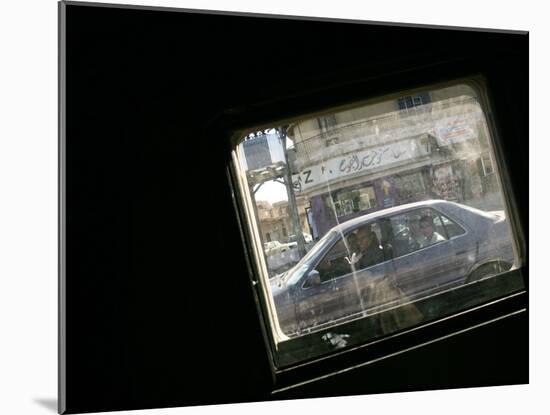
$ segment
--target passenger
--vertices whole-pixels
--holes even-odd
[[[361,251],[361,256],[359,259],[357,269],[362,269],[376,264],[382,262],[384,258],[382,249],[379,244],[376,234],[371,230],[365,227],[358,229],[357,234],[358,244]]]
[[[424,238],[420,230],[419,217],[409,217],[407,220],[407,225],[409,230],[409,234],[410,242],[409,240],[410,250],[413,251],[419,249],[421,245]]]
[[[434,228],[433,219],[431,216],[423,216],[420,220],[420,230],[423,236],[423,239],[421,243],[421,247],[425,247],[436,243],[445,240],[443,236],[436,232]]]

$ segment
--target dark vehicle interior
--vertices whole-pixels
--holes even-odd
[[[528,383],[528,137],[528,37],[526,33],[325,20],[108,6],[64,2],[60,4],[61,138],[61,246],[60,305],[63,315],[60,328],[60,410],[67,413],[232,403]],[[309,349],[331,357],[315,361],[299,354],[311,337],[300,339],[300,348],[281,349],[278,360],[274,359],[251,265],[253,256],[242,226],[242,215],[234,201],[236,189],[229,170],[237,132],[374,96],[471,76],[482,76],[486,83],[492,110],[490,124],[498,132],[496,153],[506,167],[504,181],[514,226],[521,239],[523,266],[493,279],[483,280],[461,293],[479,299],[481,285],[496,299],[450,318],[335,355],[325,346],[311,343]],[[452,313],[455,292],[436,299]],[[367,322],[354,325],[356,332],[373,330]],[[420,301],[418,308],[429,315],[431,305]],[[390,243],[383,250],[391,256]]]

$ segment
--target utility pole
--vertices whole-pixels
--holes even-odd
[[[286,147],[287,136],[283,128],[279,127],[277,130],[282,147],[286,166],[284,170],[284,179],[287,192],[288,204],[289,213],[293,230],[297,238],[297,247],[300,257],[302,257],[306,254],[305,243],[302,230],[300,223],[299,215],[292,179],[292,174],[288,158]]]

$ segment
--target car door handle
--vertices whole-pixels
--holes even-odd
[[[467,250],[462,250],[464,251],[460,251],[456,252],[455,256],[456,254],[457,256],[460,255],[464,254],[468,252]]]

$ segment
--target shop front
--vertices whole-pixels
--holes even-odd
[[[314,196],[310,199],[311,207],[311,214],[310,218],[317,233],[314,237],[320,238],[335,225],[378,210],[416,201],[425,200],[435,197],[432,188],[432,183],[429,166],[425,166],[397,174],[384,176],[377,179]]]
[[[492,197],[497,184],[490,157],[476,155],[472,157],[441,158],[436,162],[431,161],[419,167],[416,163],[412,169],[403,168],[402,170],[373,179],[366,177],[366,181],[342,187],[332,186],[331,190],[311,197],[308,218],[315,239],[322,237],[326,232],[339,223],[385,208],[428,199],[439,199],[476,205],[486,209],[499,209],[501,201],[497,199],[484,207]]]

